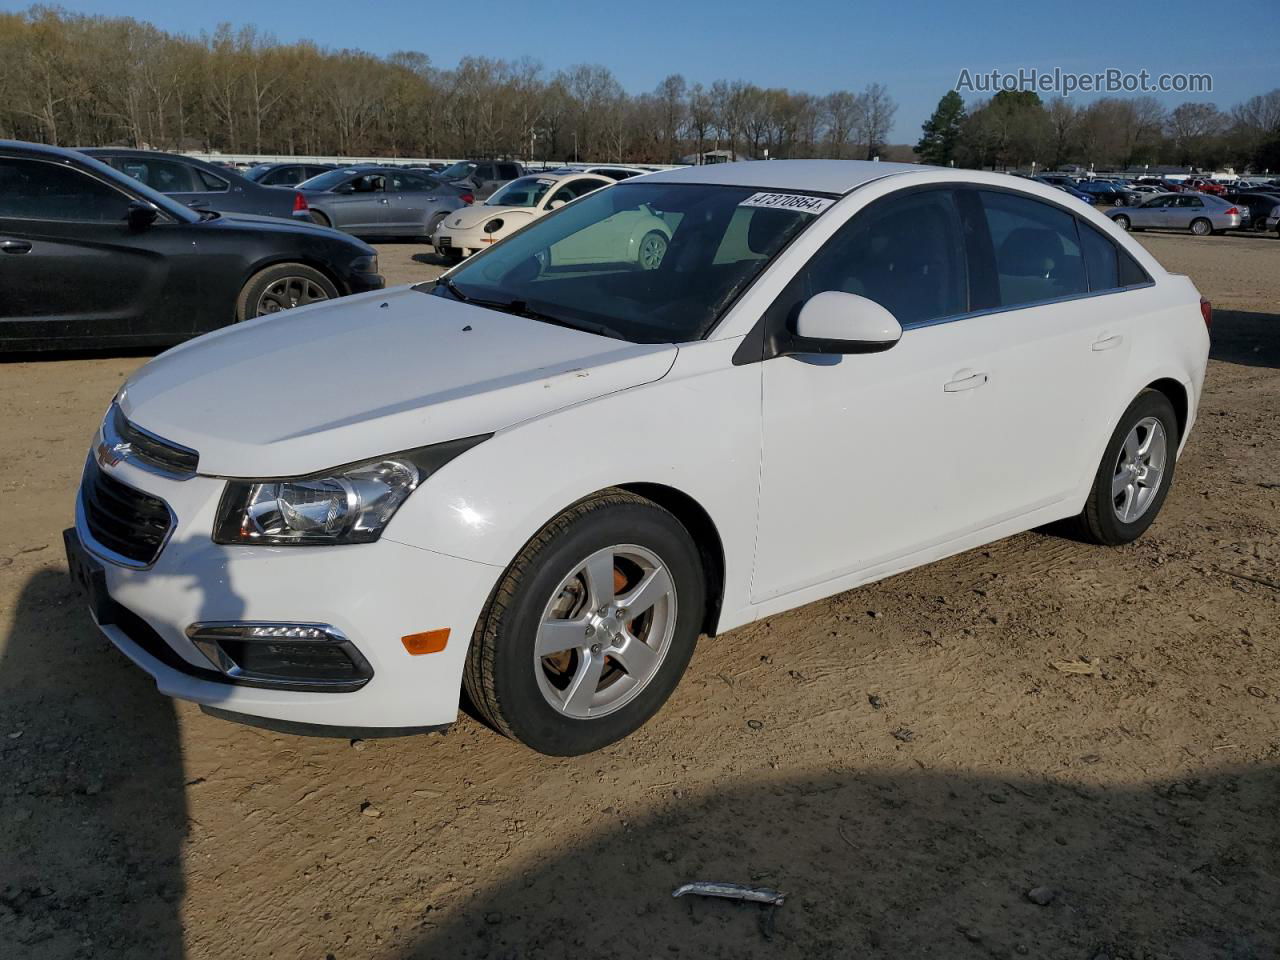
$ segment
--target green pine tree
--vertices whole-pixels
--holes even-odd
[[[932,116],[922,125],[923,135],[914,150],[922,162],[938,165],[946,165],[954,159],[957,142],[960,136],[961,126],[966,114],[963,100],[957,91],[952,90],[946,93],[940,100]]]

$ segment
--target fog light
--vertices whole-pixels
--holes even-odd
[[[216,669],[236,683],[250,686],[323,692],[341,692],[359,689],[373,676],[372,668],[352,643],[336,628],[324,624],[249,622],[206,622],[192,624],[186,631],[188,637]]]

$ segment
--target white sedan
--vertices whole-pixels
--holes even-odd
[[[614,180],[599,174],[586,174],[576,171],[558,171],[522,177],[507,184],[481,204],[458,210],[440,221],[431,238],[432,246],[450,264],[482,250],[533,221],[581,196],[612,184]]]
[[[1207,361],[1210,308],[1186,277],[1170,274],[1114,224],[1049,187],[997,174],[884,163],[785,161],[696,167],[650,175],[586,195],[429,284],[329,301],[212,333],[168,352],[136,372],[113,401],[86,465],[66,551],[101,630],[168,693],[224,717],[283,729],[362,737],[437,728],[455,721],[461,688],[495,729],[547,754],[582,754],[628,735],[660,709],[686,670],[697,640],[1064,517],[1098,545],[1132,542],[1156,519],[1195,418]],[[665,254],[652,270],[631,256],[635,223],[664,224]]]

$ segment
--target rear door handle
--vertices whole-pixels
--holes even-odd
[[[4,240],[0,242],[0,252],[16,255],[29,253],[33,245],[30,242],[22,240]]]
[[[944,391],[951,393],[974,389],[987,383],[989,379],[987,373],[973,373],[973,374],[955,379],[944,384]]]
[[[1114,335],[1096,340],[1092,345],[1092,351],[1099,352],[1109,350],[1119,347],[1123,341],[1123,335]]]

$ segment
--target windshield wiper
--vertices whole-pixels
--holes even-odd
[[[618,339],[626,339],[620,332],[604,324],[587,321],[572,321],[534,310],[529,307],[526,301],[519,299],[501,301],[476,298],[462,292],[451,278],[445,277],[439,281],[449,293],[462,302],[554,325]]]

